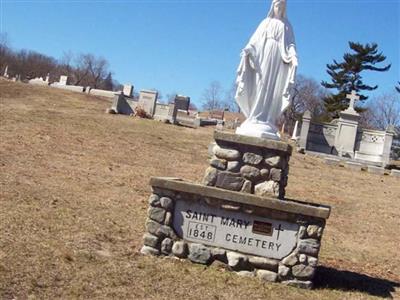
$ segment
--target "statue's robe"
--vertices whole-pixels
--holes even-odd
[[[286,17],[283,20],[275,18],[267,17],[261,23],[242,52],[241,61],[237,73],[237,85],[236,100],[241,110],[247,118],[246,122],[267,124],[274,128],[277,119],[286,109],[289,105],[290,101],[291,88],[294,83],[297,64],[294,36],[292,28]]]

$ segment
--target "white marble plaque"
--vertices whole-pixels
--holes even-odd
[[[212,207],[189,201],[177,200],[175,205],[173,227],[178,236],[188,241],[219,247],[244,253],[262,256],[277,259],[281,259],[290,254],[297,244],[297,236],[299,225],[293,223],[256,216],[238,212],[233,212]]]

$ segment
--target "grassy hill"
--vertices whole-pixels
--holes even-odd
[[[338,167],[328,167],[319,159],[295,153],[290,163],[288,197],[332,205],[332,213],[323,238],[315,289],[310,291],[261,282],[254,278],[243,278],[227,271],[220,264],[207,267],[173,259],[147,257],[139,254],[150,190],[148,183],[150,176],[171,176],[199,182],[207,165],[207,144],[212,141],[212,128],[193,129],[164,124],[154,121],[104,113],[111,103],[101,98],[55,89],[0,80],[0,299],[84,298],[185,299],[361,299],[396,296],[400,280],[399,234],[400,224],[400,179],[351,171]]]

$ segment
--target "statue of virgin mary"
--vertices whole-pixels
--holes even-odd
[[[238,68],[236,81],[237,85],[237,89],[235,98],[241,110],[245,115],[247,119],[236,131],[237,134],[280,140],[280,137],[276,125],[276,121],[289,105],[291,93],[291,89],[294,83],[297,66],[298,65],[293,30],[286,16],[286,0],[273,0],[267,18],[263,20],[242,52],[240,64]]]

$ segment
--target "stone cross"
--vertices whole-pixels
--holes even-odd
[[[350,103],[348,109],[353,109],[354,111],[355,100],[359,100],[360,98],[361,97],[356,94],[356,91],[352,90],[351,94],[346,95],[346,98],[349,99],[350,99]]]

